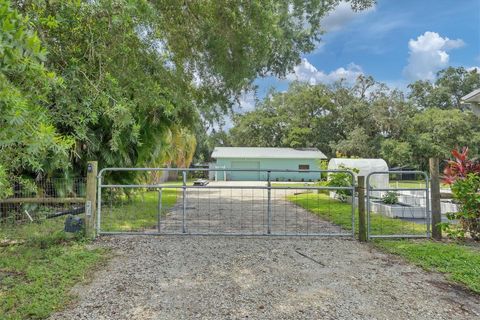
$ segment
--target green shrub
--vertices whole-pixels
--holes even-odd
[[[13,191],[9,183],[7,174],[4,167],[0,164],[0,199],[9,197],[10,196],[13,194]]]
[[[463,238],[468,234],[475,240],[480,240],[480,175],[474,174],[468,174],[466,178],[456,180],[451,187],[454,198],[460,205],[460,208],[458,212],[448,213],[447,216],[449,220],[458,220],[461,228],[456,228],[448,224],[442,226],[449,236],[456,238]]]
[[[444,172],[444,182],[451,185],[453,197],[460,205],[460,211],[447,214],[448,220],[459,220],[459,225],[453,225],[447,223],[440,224],[442,228],[450,237],[459,238],[463,238],[467,235],[470,235],[472,239],[480,241],[480,161],[477,159],[469,159],[468,155],[469,149],[465,146],[461,151],[453,150],[452,154],[456,160],[449,160]]]
[[[382,196],[382,201],[383,203],[393,205],[398,203],[398,196],[397,192],[390,191],[388,192]]]
[[[327,182],[327,186],[332,187],[347,187],[352,186],[351,175],[345,172],[339,172],[337,173],[330,173]],[[346,202],[347,198],[352,195],[350,190],[335,190],[336,196],[341,202]],[[347,170],[357,174],[359,173],[359,170],[355,168],[349,168],[342,165],[338,167],[341,170]]]

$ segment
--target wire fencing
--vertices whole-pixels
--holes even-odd
[[[99,175],[98,196],[99,201],[98,212],[98,234],[132,233],[155,234],[241,235],[353,236],[354,224],[354,203],[346,204],[342,210],[347,218],[344,224],[335,224],[322,219],[319,215],[333,215],[338,201],[328,195],[331,191],[354,193],[354,175],[347,171],[339,171],[350,176],[350,185],[333,187],[321,184],[320,179],[327,173],[339,173],[335,171],[311,171],[227,169],[168,169],[156,168],[118,169],[102,169]],[[132,170],[148,172],[157,171],[175,171],[171,176],[179,176],[183,178],[180,182],[170,181],[159,184],[105,184],[101,183],[110,173],[118,176],[119,172]],[[188,179],[189,176],[209,176],[191,172],[200,170],[205,172],[217,170],[227,173],[226,177],[239,177],[238,172],[258,172],[258,177],[266,177],[253,181],[232,180],[222,181],[204,181],[202,186]],[[319,177],[316,182],[277,182],[271,180],[277,173],[301,180],[303,175],[314,174]]]
[[[426,173],[419,171],[388,171],[386,172],[374,172],[369,174],[366,181],[367,195],[367,216],[368,234],[369,238],[417,238],[430,237],[431,229],[430,194],[428,177]],[[406,175],[411,178],[407,180],[400,179],[402,175]]]
[[[27,222],[31,222],[66,214],[79,214],[83,212],[85,198],[86,178],[82,177],[76,177],[72,178],[52,178],[39,180],[31,179],[24,179],[12,185],[12,195],[0,200],[0,225],[5,226]]]
[[[346,170],[277,170],[219,169],[111,168],[100,171],[98,178],[98,199],[96,227],[98,234],[132,233],[153,234],[281,235],[354,236],[356,223],[355,207],[359,203],[356,196],[354,174]],[[402,179],[403,172],[389,172],[373,173],[367,177],[367,214],[368,234],[370,238],[391,237],[429,237],[431,228],[429,180],[424,172],[408,172],[408,179]],[[5,199],[0,199],[0,226],[30,222],[70,214],[81,214],[85,212],[86,177],[68,178],[56,178],[40,180],[25,180],[13,186],[13,195]],[[243,171],[257,171],[259,179],[253,181],[231,180]],[[347,183],[342,185],[331,185],[332,175],[345,175]],[[217,171],[221,171],[225,179],[210,181],[205,178],[218,175]],[[141,181],[136,183],[113,184],[107,181]]]

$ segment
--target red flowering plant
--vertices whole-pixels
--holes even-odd
[[[455,159],[453,160],[448,160],[447,165],[444,170],[443,182],[450,185],[454,184],[457,179],[463,179],[467,177],[467,175],[471,173],[476,174],[480,174],[480,161],[477,159],[468,159],[468,154],[469,150],[468,147],[464,147],[461,152],[452,149],[451,153]]]
[[[442,225],[443,228],[450,236],[463,238],[469,234],[473,240],[480,240],[480,161],[477,159],[468,159],[468,148],[464,147],[461,151],[453,150],[452,153],[454,160],[449,160],[444,171],[443,182],[450,185],[454,199],[459,205],[459,211],[447,214],[448,220],[455,220],[459,222],[457,227],[447,224]]]

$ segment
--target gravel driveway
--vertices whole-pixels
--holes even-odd
[[[188,189],[186,199],[186,232],[194,234],[227,234],[260,235],[267,234],[268,214],[267,205],[268,193],[267,189],[255,189],[251,187],[266,187],[266,182],[257,182],[227,181],[225,182],[210,182],[208,188]],[[271,234],[281,235],[290,234],[348,234],[345,230],[321,219],[302,208],[286,200],[287,196],[306,191],[297,189],[272,189],[271,194]],[[162,217],[160,223],[160,229],[162,233],[182,234],[183,207],[182,199],[179,199],[176,205],[168,210],[166,216]],[[312,193],[312,202],[315,198]],[[223,189],[214,187],[223,187]]]
[[[192,236],[171,236],[157,237],[137,236],[101,237],[93,246],[112,248],[117,255],[104,268],[96,273],[90,284],[76,287],[73,293],[79,296],[78,302],[66,311],[53,315],[51,319],[293,319],[480,319],[480,298],[449,284],[438,274],[425,272],[398,259],[352,240],[335,238],[303,238]]]

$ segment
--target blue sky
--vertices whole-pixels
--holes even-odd
[[[259,79],[254,82],[258,85],[257,98],[262,98],[271,86],[280,91],[285,90],[291,81],[298,80],[313,83],[330,83],[341,78],[351,82],[360,74],[372,75],[376,80],[386,83],[390,86],[405,89],[407,84],[417,79],[432,79],[437,71],[448,66],[462,66],[469,68],[480,66],[480,0],[378,0],[376,6],[362,12],[353,12],[348,4],[342,3],[323,20],[323,27],[327,31],[314,52],[304,55],[302,61],[286,79],[269,78]],[[247,110],[253,107],[254,97],[249,93],[242,100],[242,109]]]

